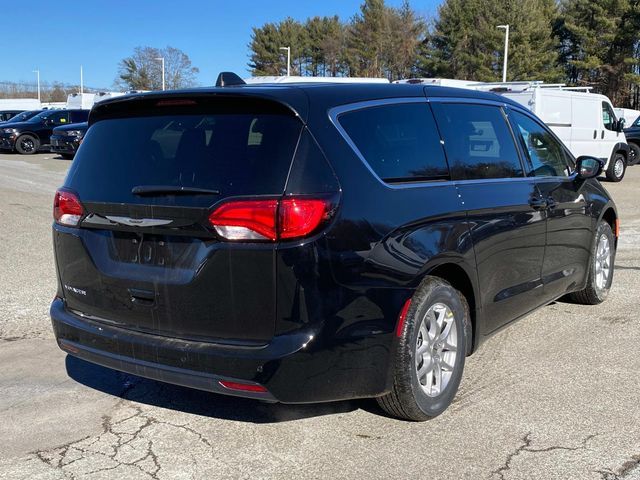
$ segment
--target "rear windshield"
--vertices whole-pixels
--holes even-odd
[[[241,195],[282,194],[302,125],[295,117],[277,113],[248,113],[244,111],[238,114],[229,113],[150,116],[105,119],[94,123],[88,131],[67,179],[66,186],[78,192],[82,201],[141,203],[147,204],[207,206],[224,197]],[[216,190],[221,193],[216,196],[136,196],[131,193],[133,187],[150,185],[179,186]]]

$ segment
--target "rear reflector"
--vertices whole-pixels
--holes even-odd
[[[411,304],[411,297],[405,301],[405,302],[399,314],[396,329],[396,337],[401,337],[403,332],[404,325],[406,320],[406,316]]]
[[[327,219],[330,209],[330,204],[329,200],[300,198],[287,198],[280,201],[276,200],[253,200],[233,201],[223,204],[210,214],[209,222],[219,235],[228,240],[268,240],[289,239],[305,237],[315,231],[322,222]]]
[[[56,222],[62,225],[69,226],[77,226],[84,213],[84,210],[76,194],[62,190],[57,190],[54,199],[53,215]]]
[[[616,217],[615,224],[615,229],[614,234],[616,238],[619,238],[620,230],[620,220],[617,218]]]
[[[225,388],[232,390],[252,392],[267,392],[267,390],[264,386],[255,384],[247,384],[235,382],[227,381],[222,381],[222,380],[218,383]]]

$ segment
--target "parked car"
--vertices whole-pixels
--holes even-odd
[[[574,158],[558,137],[525,106],[494,94],[442,87],[386,84],[283,84],[273,88],[245,85],[225,75],[224,87],[141,94],[99,102],[91,111],[88,130],[65,181],[55,195],[53,235],[58,286],[50,311],[57,343],[67,354],[135,375],[219,393],[287,403],[302,403],[373,397],[394,417],[423,421],[444,411],[456,395],[467,355],[476,350],[488,336],[535,309],[568,294],[576,302],[595,305],[605,300],[611,287],[618,234],[618,215],[612,198],[596,179],[603,163],[594,157]]]
[[[73,158],[88,128],[88,122],[81,122],[55,127],[51,136],[51,151],[59,154],[65,158],[69,159]]]
[[[629,160],[629,164],[634,165],[640,162],[640,117],[638,117],[631,123],[630,123],[628,127],[624,129],[625,136],[630,150]]]
[[[54,127],[71,123],[79,123],[87,120],[88,116],[89,110],[46,110],[25,121],[17,122],[13,121],[3,124],[0,129],[0,149],[5,150],[16,151],[21,154],[33,154],[42,149],[50,148],[50,138]]]
[[[25,111],[23,110],[4,110],[0,111],[0,123],[4,123],[4,122],[8,121],[17,115]]]

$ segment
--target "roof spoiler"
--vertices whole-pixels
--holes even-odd
[[[215,86],[218,87],[233,86],[244,85],[247,83],[236,74],[232,72],[222,72],[218,75]]]

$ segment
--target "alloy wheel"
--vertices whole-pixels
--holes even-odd
[[[457,359],[458,350],[457,339],[457,328],[454,315],[450,307],[442,303],[436,303],[427,310],[421,321],[416,345],[415,366],[418,380],[425,394],[431,397],[435,397],[441,394],[447,386],[452,376]]]

